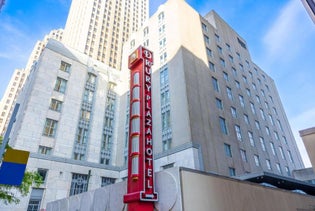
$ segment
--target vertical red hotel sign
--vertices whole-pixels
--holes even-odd
[[[158,194],[155,192],[154,183],[153,152],[152,120],[151,83],[151,67],[153,64],[153,53],[141,46],[129,56],[129,69],[131,70],[130,85],[130,111],[129,134],[129,147],[128,151],[129,155],[128,164],[128,182],[127,193],[124,197],[124,202],[128,204],[128,211],[147,211],[154,210],[154,201],[158,201]]]

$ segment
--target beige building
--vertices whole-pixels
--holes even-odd
[[[64,37],[63,41],[69,46],[77,50],[114,68],[119,69],[121,68],[121,63],[122,45],[128,38],[131,33],[137,31],[148,18],[149,6],[149,0],[119,0],[121,1],[111,0],[102,1],[96,0],[92,0],[88,1],[84,0],[73,0],[71,6],[64,32]]]

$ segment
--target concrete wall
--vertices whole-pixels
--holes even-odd
[[[236,180],[229,178],[222,177],[193,172],[194,171],[181,170],[180,173],[182,181],[181,182],[182,187],[183,205],[185,211],[202,210],[225,211],[235,210],[246,211],[253,211],[251,210],[260,211],[285,211],[308,210],[313,210],[315,206],[315,196],[307,196],[279,189],[266,187],[256,184]]]
[[[315,171],[315,127],[311,127],[313,128],[310,128],[300,131],[300,135],[302,139],[308,154],[312,165],[313,167],[314,173]]]

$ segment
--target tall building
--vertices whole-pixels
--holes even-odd
[[[62,39],[63,29],[59,29],[57,30],[52,30],[49,34],[45,35],[44,39],[41,41],[37,41],[28,60],[26,67],[23,69],[17,69],[15,70],[7,87],[4,95],[1,100],[0,105],[0,114],[1,112],[0,121],[0,135],[4,135],[12,113],[15,105],[16,100],[24,83],[28,76],[33,64],[37,61],[40,55],[48,42],[49,39],[53,39],[61,41]]]
[[[148,18],[149,4],[148,0],[96,0],[87,1],[85,0],[73,0],[71,6],[64,32],[64,43],[73,48],[116,69],[121,69],[121,64],[122,44],[126,41],[131,33],[136,31]]]
[[[237,176],[249,173],[264,171],[287,176],[291,176],[292,170],[302,168],[303,164],[277,91],[274,81],[252,61],[246,41],[236,32],[214,11],[209,12],[204,18],[182,0],[170,0],[159,8],[159,9],[139,31],[131,36],[124,46],[123,70],[127,70],[127,58],[139,45],[143,45],[154,52],[154,58],[152,86],[153,106],[153,135],[155,144],[156,160],[155,167],[183,166],[217,173],[228,176]],[[124,140],[124,133],[120,132],[120,140]],[[124,146],[117,147],[122,151],[118,154],[123,154]],[[121,104],[121,110],[128,105]]]
[[[14,108],[15,103],[22,87],[27,77],[28,73],[25,69],[16,69],[13,73],[13,74],[4,94],[0,102],[0,136],[4,136],[7,127],[9,123],[10,118]]]
[[[152,68],[152,83],[153,135],[156,171],[175,166],[187,167],[227,176],[237,176],[264,171],[290,177],[292,170],[302,168],[303,164],[273,80],[251,60],[246,41],[231,28],[214,10],[202,17],[183,0],[169,0],[142,26],[138,25],[139,31],[130,35],[123,48],[122,61],[122,70],[118,71],[102,60],[93,59],[94,52],[84,52],[88,37],[89,32],[84,36],[80,31],[89,30],[90,18],[87,22],[81,21],[82,29],[73,32],[73,42],[82,38],[83,42],[68,46],[57,41],[50,40],[31,72],[18,102],[21,104],[17,119],[10,136],[10,143],[14,148],[28,150],[31,154],[27,169],[39,171],[45,177],[45,183],[39,188],[35,188],[14,210],[45,208],[47,202],[73,195],[124,179],[126,175],[127,151],[129,135],[129,117],[134,108],[129,106],[129,96],[137,93],[137,89],[129,92],[128,57],[140,44],[154,52],[154,64]],[[74,11],[82,18],[85,10],[89,11],[94,24],[99,6],[99,13],[109,11],[97,1],[92,4],[85,1],[73,0],[63,39],[67,44],[67,29],[74,20]],[[95,35],[95,40],[105,39],[105,34]],[[119,10],[112,1],[110,11]],[[12,210],[12,207],[0,206],[2,210]],[[82,44],[83,50],[76,45]],[[128,2],[122,1],[126,6]]]

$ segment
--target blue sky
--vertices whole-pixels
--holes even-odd
[[[262,1],[242,0],[188,0],[186,1],[202,15],[213,9],[246,40],[253,61],[275,80],[283,104],[307,167],[311,165],[306,159],[306,153],[302,146],[298,131],[306,128],[315,126],[315,67],[314,63],[315,47],[315,26],[306,12],[300,0],[266,0]],[[41,40],[50,30],[64,27],[71,0],[7,0],[0,14],[0,96],[1,98],[15,68],[24,68],[28,58],[37,40]],[[150,15],[154,12],[160,4],[166,0],[150,0]]]

